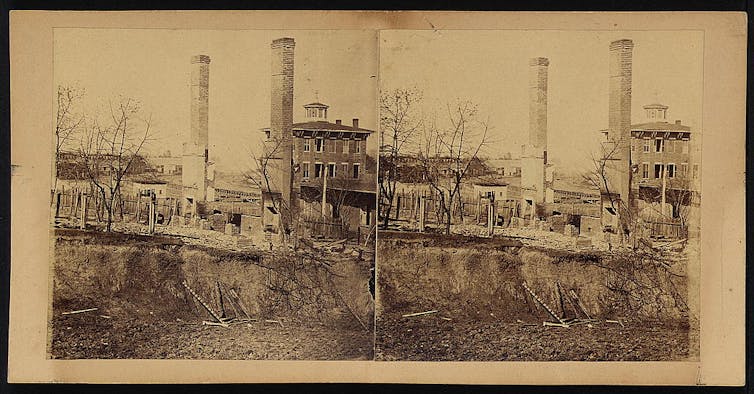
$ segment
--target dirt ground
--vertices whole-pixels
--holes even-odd
[[[232,325],[228,328],[202,325],[200,321],[167,321],[158,317],[148,317],[112,316],[108,319],[100,316],[109,313],[107,309],[71,315],[57,314],[53,320],[53,336],[51,357],[57,359],[79,359],[84,358],[107,359],[220,359],[225,360],[248,359],[301,360],[336,360],[353,359],[360,360],[373,359],[372,333],[362,330],[336,329],[317,324],[298,322],[283,322],[283,325],[261,321]]]
[[[498,321],[476,321],[472,320],[458,321],[442,319],[441,315],[434,314],[425,316],[409,317],[378,315],[375,358],[382,361],[404,360],[409,361],[599,361],[681,360],[688,357],[688,329],[654,323],[645,323],[640,325],[626,324],[625,328],[613,323],[595,324],[590,328],[585,325],[574,326],[569,328],[543,327],[541,323],[509,323]]]
[[[239,252],[186,244],[178,238],[115,233],[107,234],[74,230],[58,230],[56,238],[53,293],[50,320],[49,357],[56,359],[228,359],[325,360],[373,360],[373,302],[368,289],[370,260],[350,255],[339,257],[335,252],[307,253],[306,260],[296,259],[296,254],[279,255],[277,251]],[[203,320],[215,321],[181,284],[185,281],[218,313],[221,309],[216,292],[222,282],[224,288],[237,291],[244,308],[254,320],[225,327],[202,325]],[[229,317],[240,315],[226,297],[224,308]],[[62,314],[91,308],[96,310],[72,314]]]
[[[394,232],[382,234],[378,243],[377,308],[375,359],[385,361],[407,360],[416,361],[654,361],[698,359],[698,332],[689,321],[685,298],[685,282],[681,279],[683,261],[672,262],[672,281],[664,280],[665,268],[655,271],[643,266],[616,265],[609,254],[569,252],[537,246],[522,246],[518,241],[502,238],[486,239],[467,237],[463,243],[455,243],[456,236],[421,235]],[[524,288],[524,282],[561,318],[586,318],[558,295],[574,291],[585,309],[597,322],[566,327],[543,327],[543,321],[556,321]],[[435,310],[427,315],[407,317],[402,315]],[[623,324],[607,323],[606,320],[620,320]]]

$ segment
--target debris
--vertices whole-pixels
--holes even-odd
[[[204,321],[203,320],[202,325],[217,326],[221,326],[227,328],[229,327],[229,324],[225,323],[212,322],[208,321]]]
[[[190,293],[208,312],[211,316],[217,320],[217,321],[222,323],[222,321],[221,317],[217,315],[217,313],[213,310],[211,308],[197,293],[195,293],[193,289],[191,289],[186,281],[181,282],[183,285]]]
[[[111,316],[107,315],[98,315],[101,317],[107,319],[111,319]]]
[[[68,315],[81,313],[86,312],[95,311],[99,309],[97,308],[88,308],[90,309],[85,309],[72,311],[68,312],[62,312],[62,315]]]
[[[625,328],[625,326],[622,322],[621,320],[605,320],[606,323],[609,323],[620,324],[622,328]]]
[[[522,283],[524,288],[529,292],[536,301],[545,308],[545,310],[561,324],[565,324],[562,319],[553,312],[552,309],[543,302],[528,286],[526,282],[525,281]]]
[[[567,324],[563,323],[556,323],[545,321],[543,322],[543,326],[548,327],[546,326],[559,327],[567,328],[571,327]]]
[[[247,317],[245,318],[251,319],[250,315],[247,312],[238,294],[235,290],[235,289],[231,288],[229,292],[229,293],[233,299],[233,300],[238,306],[241,311]]]
[[[267,323],[276,323],[280,325],[282,327],[280,328],[284,328],[283,323],[279,320],[271,320],[269,319],[264,321]]]
[[[576,304],[588,319],[591,319],[591,317],[581,302],[578,296],[575,292],[576,291],[570,289],[569,294],[576,302]]]
[[[447,321],[451,321],[453,319],[446,317],[439,317],[442,319]]]
[[[222,292],[219,280],[217,282],[216,280],[217,293],[218,291],[219,304],[221,312],[221,317],[226,317],[226,313],[223,300],[223,292]]]
[[[437,310],[431,310],[429,311],[421,312],[406,314],[402,315],[402,317],[412,317],[426,315],[436,313],[439,311]]]

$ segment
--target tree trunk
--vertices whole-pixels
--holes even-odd
[[[445,209],[446,217],[445,229],[445,233],[446,235],[450,235],[451,229],[452,207],[447,209]]]

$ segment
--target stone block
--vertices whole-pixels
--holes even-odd
[[[210,224],[211,229],[217,231],[225,231],[225,227],[227,223],[227,216],[221,213],[217,213],[212,215],[207,218]]]
[[[592,241],[590,238],[582,237],[580,236],[575,239],[575,245],[578,247],[589,247],[592,245]]]

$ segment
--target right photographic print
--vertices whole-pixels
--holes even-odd
[[[696,30],[590,31],[536,30],[386,30],[380,31],[379,178],[376,290],[375,359],[383,361],[699,361],[700,194],[704,33]]]

